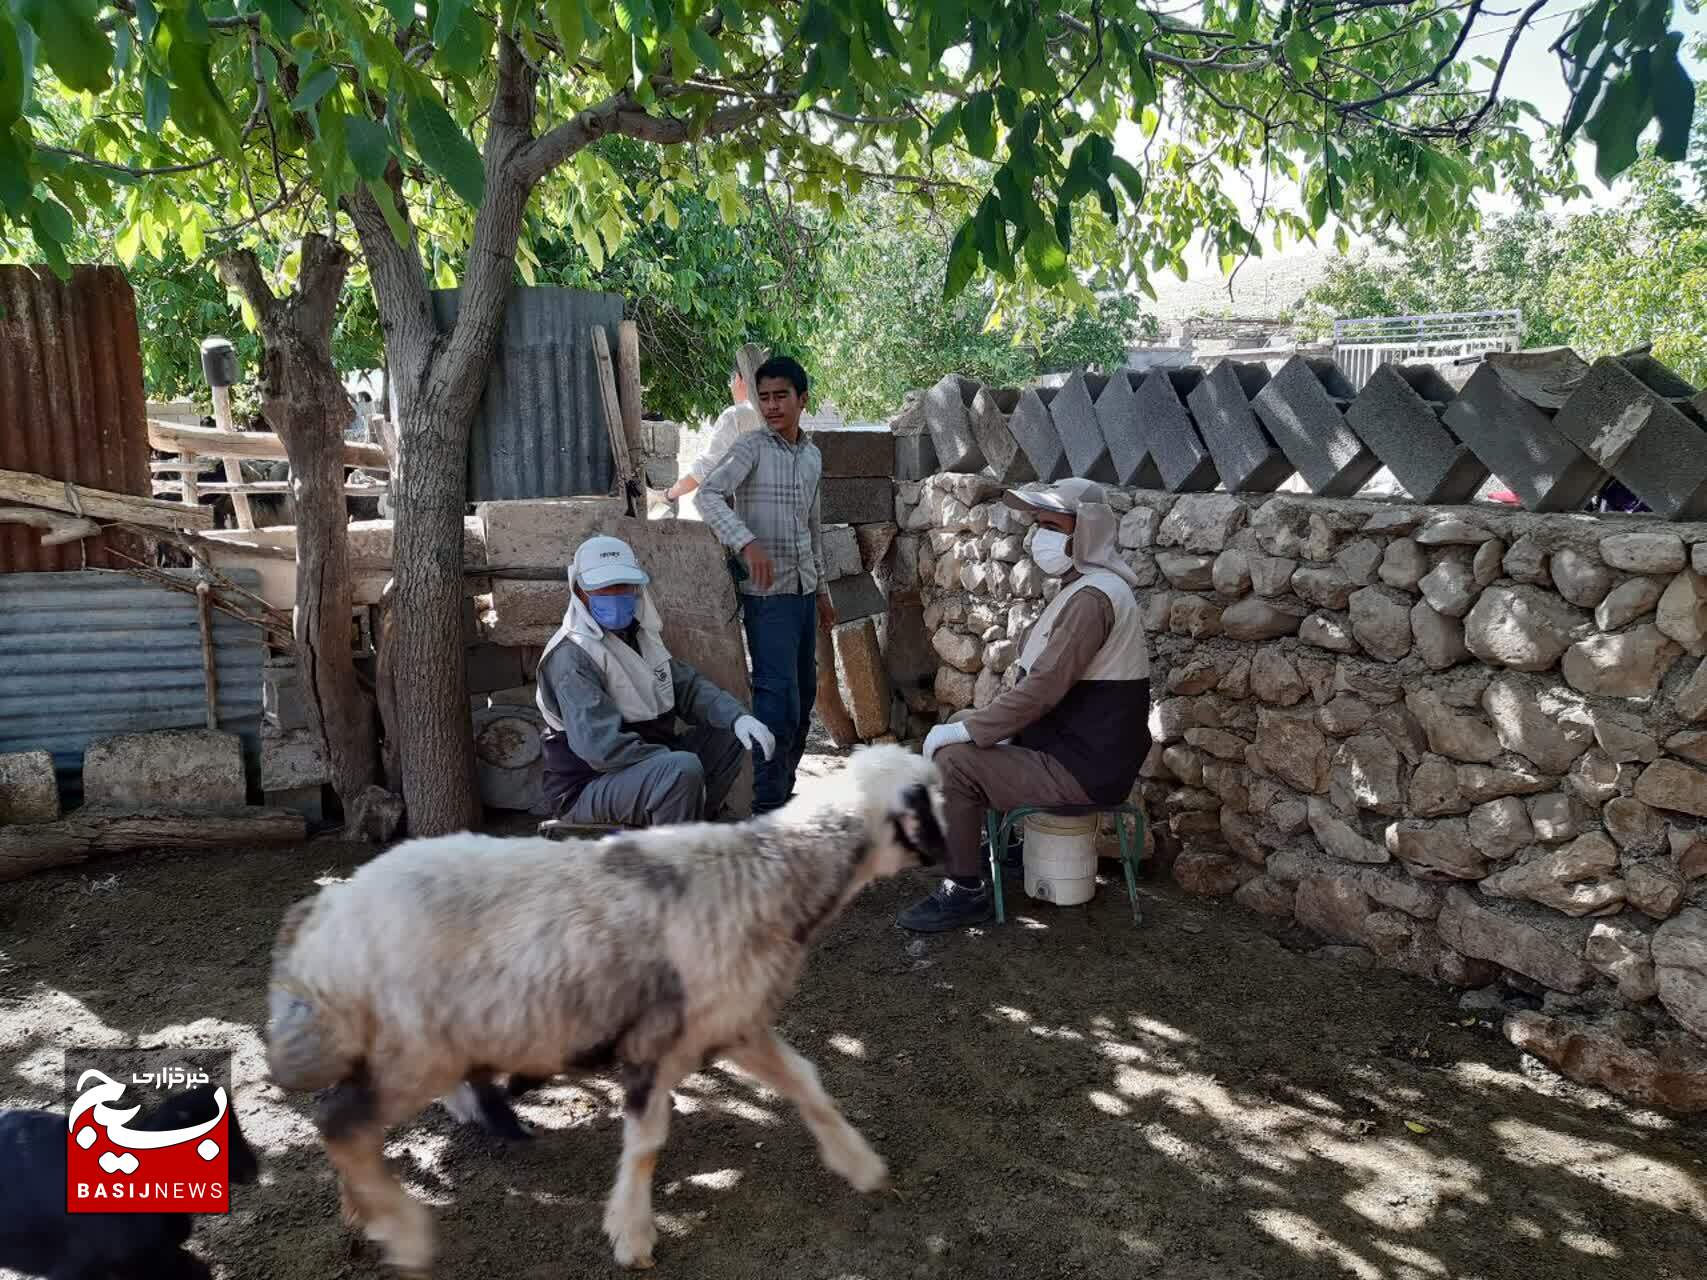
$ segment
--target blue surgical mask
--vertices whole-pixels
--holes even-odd
[[[589,610],[597,623],[606,630],[623,631],[634,621],[638,602],[638,594],[631,592],[615,594],[588,595]]]

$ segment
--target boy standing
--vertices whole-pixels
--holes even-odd
[[[726,547],[740,555],[749,576],[740,586],[744,624],[753,671],[754,713],[776,738],[776,750],[755,768],[753,811],[756,815],[782,806],[793,792],[797,765],[804,751],[816,689],[816,634],[820,620],[828,627],[835,619],[823,566],[820,503],[822,463],[818,449],[799,427],[809,387],[806,371],[792,358],[781,356],[765,361],[753,375],[758,403],[767,429],[741,435],[699,486],[699,508],[704,521]]]

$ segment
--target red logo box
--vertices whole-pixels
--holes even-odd
[[[230,1118],[229,1055],[224,1055],[225,1070],[217,1070],[219,1055],[195,1054],[195,1062],[166,1051],[95,1050],[66,1055],[67,1103],[67,1211],[71,1213],[228,1213],[230,1208]],[[191,1089],[199,1093],[194,1107],[184,1107],[179,1100]]]

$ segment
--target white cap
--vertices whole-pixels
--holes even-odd
[[[577,548],[570,572],[571,580],[589,591],[623,583],[645,586],[650,578],[639,565],[634,553],[627,543],[613,536],[599,535],[587,539]]]
[[[1096,482],[1076,477],[1070,477],[1053,484],[1036,484],[1008,491],[1002,500],[1010,507],[1039,509],[1074,515],[1082,503],[1106,504],[1106,495],[1102,486]]]

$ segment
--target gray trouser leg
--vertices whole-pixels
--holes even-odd
[[[569,821],[588,823],[616,823],[639,827],[696,821],[706,813],[707,771],[699,756],[688,750],[676,750],[652,757],[632,767],[601,776],[588,784],[563,816]]]
[[[704,817],[716,820],[738,777],[748,751],[730,730],[696,726],[682,736],[681,747],[693,751],[702,763],[705,779]]]

